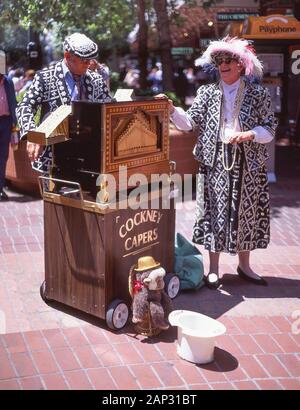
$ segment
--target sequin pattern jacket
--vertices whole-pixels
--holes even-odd
[[[60,61],[55,65],[37,72],[35,76],[32,84],[24,96],[22,100],[18,105],[16,113],[20,129],[21,138],[25,137],[29,130],[36,128],[34,117],[39,106],[41,106],[41,114],[40,118],[43,119],[48,113],[53,111],[63,104],[69,105],[71,100],[63,74],[62,62]],[[95,102],[107,102],[111,101],[108,89],[101,75],[97,73],[87,70],[84,79],[84,84],[86,91],[87,100]]]
[[[220,130],[220,124],[222,101],[222,92],[218,83],[215,83],[202,86],[198,89],[197,95],[192,106],[187,112],[193,126],[193,130],[198,130],[198,138],[193,152],[196,159],[203,165],[211,167],[214,165],[218,137]],[[278,121],[275,117],[271,107],[271,99],[268,90],[262,85],[246,83],[244,94],[239,115],[239,122],[241,131],[247,131],[252,129],[257,126],[264,126],[274,137]],[[253,141],[248,141],[242,143],[248,170],[252,171],[261,167],[269,157],[265,144],[258,143]]]

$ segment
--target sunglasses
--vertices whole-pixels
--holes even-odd
[[[216,66],[220,66],[224,61],[225,64],[229,64],[233,61],[238,61],[234,58],[229,56],[225,57],[216,57],[214,58],[214,62]]]

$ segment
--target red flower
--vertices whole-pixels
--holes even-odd
[[[136,293],[142,290],[143,287],[143,283],[142,282],[138,280],[134,280],[133,293]]]

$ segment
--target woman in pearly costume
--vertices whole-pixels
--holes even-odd
[[[237,274],[244,279],[259,285],[268,284],[250,267],[250,251],[267,247],[270,239],[269,192],[265,163],[268,156],[266,144],[274,138],[277,122],[271,107],[271,100],[267,89],[259,84],[263,74],[262,65],[249,42],[243,39],[227,37],[218,41],[212,41],[201,57],[196,61],[199,65],[216,69],[219,75],[217,82],[199,87],[193,106],[186,112],[176,107],[169,100],[171,119],[179,130],[197,130],[198,135],[193,154],[200,164],[198,183],[196,220],[193,230],[193,241],[204,246],[209,252],[210,265],[206,280],[208,286],[216,289],[219,285],[219,258],[222,251],[238,256]]]

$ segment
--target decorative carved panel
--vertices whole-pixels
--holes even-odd
[[[118,172],[120,166],[126,166],[128,170],[132,169],[139,168],[139,172],[143,172],[144,167],[153,166],[157,167],[157,172],[166,172],[169,168],[169,121],[168,104],[167,100],[153,100],[149,101],[116,103],[108,103],[103,106],[102,114],[104,130],[103,163],[102,172],[107,173],[114,173]]]
[[[128,118],[119,120],[119,123],[113,133],[113,138],[115,145],[114,158],[116,159],[124,157],[129,157],[137,155],[151,153],[159,151],[158,144],[158,136],[156,131],[157,127],[156,126],[157,118],[148,115],[141,110],[137,110]]]

